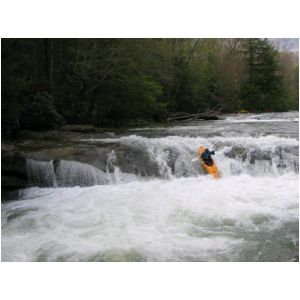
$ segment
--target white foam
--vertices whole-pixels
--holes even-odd
[[[160,180],[105,186],[47,189],[33,188],[24,191],[25,200],[3,203],[2,228],[2,261],[33,260],[117,260],[140,259],[153,261],[212,260],[239,260],[245,248],[257,245],[248,237],[256,233],[262,237],[265,231],[269,233],[287,222],[298,222],[298,175],[287,174],[280,177],[253,178],[249,176],[231,177],[215,180],[206,175],[195,178],[174,179],[170,181]],[[13,218],[13,213],[19,213],[19,217]]]
[[[131,174],[122,173],[117,164],[117,148],[108,155],[107,168],[106,177],[111,185],[65,188],[33,188],[22,191],[22,200],[2,203],[2,261],[66,260],[70,261],[89,260],[106,260],[191,261],[291,260],[298,255],[299,177],[297,169],[298,155],[293,147],[299,147],[299,141],[295,138],[281,137],[274,135],[252,137],[248,136],[227,136],[201,137],[201,128],[199,128],[199,137],[170,136],[150,138],[134,135],[111,139],[81,139],[88,143],[110,143],[113,151],[115,143],[138,148],[141,152],[145,150],[158,169],[158,174],[165,179],[144,178]],[[222,175],[221,179],[215,180],[208,176],[198,176],[200,169],[190,173],[188,178],[176,178],[176,176],[184,176],[185,168],[195,156],[199,145],[217,150],[215,158]],[[235,117],[237,121],[245,122],[248,118],[254,122],[279,122],[280,116],[295,121],[298,113],[290,112],[283,114],[250,115]],[[33,165],[32,174],[53,174],[52,164]],[[168,163],[169,152],[174,154],[174,171]],[[178,126],[167,130],[196,129],[199,126],[184,127]],[[252,153],[261,156],[259,161],[250,162]],[[236,145],[238,150],[233,152],[234,159],[226,156]],[[92,173],[94,168],[86,167],[93,179],[98,173]],[[66,165],[74,177],[74,165]],[[251,126],[245,123],[245,134],[251,134],[246,129]],[[222,121],[216,121],[217,125],[219,131]],[[281,163],[286,164],[281,168],[276,167]],[[274,124],[267,125],[270,131]],[[238,125],[229,125],[224,130]],[[42,171],[38,167],[44,167]]]
[[[296,146],[300,145],[297,139],[282,137],[271,135],[266,136],[250,137],[221,137],[219,136],[207,138],[201,137],[191,137],[171,136],[156,138],[148,138],[136,135],[127,136],[113,139],[96,139],[92,138],[88,139],[80,139],[80,141],[95,142],[110,143],[137,144],[142,143],[142,144],[170,146],[177,147],[183,145],[191,149],[197,150],[200,144],[205,147],[210,147],[217,143],[222,143],[225,145],[231,144],[254,145],[267,147],[271,148],[277,145]]]
[[[240,119],[240,120],[228,118],[227,120],[226,118],[226,122],[235,123],[265,123],[272,122],[270,123],[277,122],[292,122],[296,119],[288,120],[290,119]]]

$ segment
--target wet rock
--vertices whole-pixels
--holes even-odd
[[[2,186],[1,193],[1,200],[2,202],[7,201],[16,200],[20,198],[20,194],[18,189],[20,189],[20,187],[13,187],[11,188],[7,187],[3,188]]]
[[[58,169],[59,169],[61,162],[60,164],[60,160],[54,160],[52,161],[54,172],[56,175],[58,173]]]
[[[105,147],[100,147],[92,145],[79,145],[51,148],[55,145],[39,145],[40,149],[36,151],[35,149],[30,150],[32,141],[26,140],[24,141],[20,141],[14,145],[2,144],[2,188],[8,188],[12,187],[21,188],[32,185],[29,179],[28,161],[32,160],[40,162],[41,168],[49,167],[44,170],[46,173],[39,176],[45,176],[48,178],[36,180],[37,181],[43,183],[41,186],[48,186],[53,184],[53,180],[48,179],[50,166],[54,175],[61,169],[61,161],[70,161],[70,165],[74,162],[76,167],[74,170],[79,174],[80,164],[75,163],[84,163],[82,173],[85,177],[102,176],[104,171],[106,173],[107,157],[108,154],[111,150],[111,146]],[[90,168],[87,166],[93,166]],[[100,175],[98,173],[102,171]],[[67,176],[73,176],[72,174]],[[44,183],[46,181],[46,185]]]
[[[297,146],[287,146],[283,147],[278,147],[275,152],[277,154],[282,156],[283,153],[286,153],[291,154],[295,156],[299,156],[299,147]]]
[[[4,152],[8,152],[16,150],[16,146],[13,144],[7,144],[2,142],[1,147],[2,155],[3,153]]]
[[[115,138],[116,136],[114,133],[110,132],[105,132],[102,134],[102,138]]]
[[[134,147],[119,145],[115,147],[116,159],[116,163],[119,168],[120,166],[121,172],[132,173],[143,176],[158,176],[158,169],[156,163],[152,160],[150,155],[145,148],[141,147]]]
[[[233,146],[228,152],[224,153],[226,157],[237,159],[244,161],[249,158],[249,164],[253,164],[258,160],[271,160],[271,151],[262,151],[261,149],[257,148],[249,149],[239,146]]]
[[[260,149],[256,149],[250,152],[250,163],[255,163],[256,160],[271,160],[271,151],[263,151]]]
[[[49,161],[54,160],[54,167],[58,166],[59,160],[63,160],[76,161],[92,165],[104,171],[106,170],[106,166],[107,154],[109,153],[110,149],[103,148],[94,146],[69,146],[65,147],[62,147],[50,149],[46,149],[39,151],[28,152],[26,155],[27,158],[42,161]]]
[[[20,151],[20,154],[15,150],[18,148],[14,145],[1,144],[1,176],[2,180],[1,187],[4,188],[13,188],[11,187],[21,188],[26,186],[27,178],[27,169],[26,160]]]
[[[24,130],[19,133],[19,138],[25,140],[23,139],[41,140],[52,140],[52,139],[56,140],[60,138],[60,133],[58,130],[44,131],[36,131]]]
[[[98,131],[99,129],[91,125],[76,125],[68,124],[67,125],[63,125],[61,128],[60,126],[60,130],[65,131],[79,132],[86,133],[93,133]]]
[[[4,188],[23,188],[27,187],[27,180],[23,178],[16,177],[14,176],[2,175],[1,178],[1,187]]]
[[[244,161],[245,161],[248,155],[247,150],[246,148],[238,146],[233,146],[229,151],[224,153],[225,155],[226,156],[230,158],[239,158]]]
[[[14,152],[10,151],[6,151],[2,149],[1,158],[1,172],[2,176],[11,176],[19,178],[26,179],[27,177],[26,159],[24,157],[21,153]]]

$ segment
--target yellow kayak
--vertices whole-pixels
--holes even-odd
[[[207,165],[203,160],[201,156],[205,149],[204,147],[200,146],[198,150],[198,155],[200,162],[200,164],[205,171],[211,175],[216,179],[220,178],[220,175],[218,169],[213,159],[212,161],[212,165]]]

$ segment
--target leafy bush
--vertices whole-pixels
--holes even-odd
[[[25,101],[20,117],[20,123],[22,128],[25,129],[40,131],[44,130],[48,130],[56,128],[62,123],[62,118],[56,110],[53,99],[47,92],[42,93],[38,93],[33,95],[25,99]]]

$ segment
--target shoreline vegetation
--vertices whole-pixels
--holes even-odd
[[[223,113],[270,112],[298,110],[299,69],[298,52],[285,50],[278,50],[269,39],[200,39],[2,39],[2,138],[6,140],[19,138],[22,131],[49,131],[69,128],[87,130],[94,128],[123,128],[152,123],[161,123],[193,119],[215,120]]]

